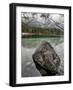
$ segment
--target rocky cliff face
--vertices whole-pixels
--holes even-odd
[[[60,65],[61,61],[59,57],[55,51],[54,49],[49,42],[45,41],[44,40],[38,48],[37,48],[32,56],[34,62],[36,67],[39,71],[42,76],[48,76],[57,75],[61,75],[64,73],[60,73]]]

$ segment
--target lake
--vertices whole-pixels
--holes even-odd
[[[21,47],[22,45],[21,50],[21,61],[22,59],[21,64],[22,64],[21,67],[21,72],[22,70],[21,75],[23,77],[30,77],[41,76],[40,72],[39,72],[35,66],[34,61],[33,63],[32,55],[37,47],[38,47],[38,44],[39,46],[42,41],[46,41],[50,43],[52,45],[56,52],[59,56],[61,60],[61,64],[60,67],[62,70],[63,72],[64,70],[64,37],[63,36],[61,37],[46,37],[32,38],[22,38],[21,43]]]

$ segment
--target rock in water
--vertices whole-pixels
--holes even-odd
[[[58,68],[60,64],[60,59],[58,55],[56,53],[54,49],[49,42],[45,41],[41,43],[41,44],[36,50],[32,56],[34,62],[37,69],[38,69],[42,76],[48,76],[57,75],[58,73]]]

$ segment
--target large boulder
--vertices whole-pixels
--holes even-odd
[[[60,59],[58,55],[56,53],[54,49],[49,42],[45,41],[43,41],[40,45],[35,51],[32,56],[34,62],[37,69],[38,69],[42,76],[48,76],[57,75],[58,73],[58,69],[60,65]]]

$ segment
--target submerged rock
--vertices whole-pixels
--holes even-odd
[[[32,56],[34,62],[37,69],[38,69],[42,76],[49,76],[56,75],[60,75],[60,73],[58,72],[60,64],[60,59],[58,55],[56,53],[54,49],[49,42],[45,41],[44,40],[38,48],[37,48]]]

